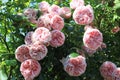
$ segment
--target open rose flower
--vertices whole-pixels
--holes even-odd
[[[81,6],[75,9],[74,13],[73,14],[73,18],[76,23],[81,25],[85,25],[89,24],[93,21],[94,17],[94,15],[92,7],[89,5],[85,6]]]
[[[70,3],[70,8],[75,9],[80,6],[84,6],[84,0],[72,0]]]
[[[60,7],[54,4],[48,9],[49,13],[53,13],[59,15],[60,15]]]
[[[37,25],[37,27],[44,27],[50,30],[51,30],[51,20],[55,14],[51,13],[47,13],[49,14],[45,14],[38,18]]]
[[[28,8],[23,11],[25,12],[23,12],[26,17],[28,17],[28,19],[31,23],[36,24],[37,23],[36,19],[37,15],[36,17],[37,14],[37,11],[36,10],[31,8]]]
[[[54,30],[50,33],[52,34],[52,38],[50,42],[50,45],[53,47],[58,47],[63,45],[65,40],[65,36],[64,33],[60,32],[62,31],[56,30]]]
[[[42,59],[46,56],[48,51],[45,45],[42,45],[34,44],[30,46],[30,55],[33,59],[37,60],[41,60]]]
[[[49,10],[50,4],[48,2],[44,1],[43,1],[39,3],[38,6],[39,10],[44,13],[48,13],[48,8]]]
[[[49,43],[50,40],[51,42],[51,37],[52,37],[51,33],[48,29],[43,27],[38,27],[40,28],[37,28],[34,32],[32,36],[32,40],[34,44],[44,44]]]
[[[112,75],[114,70],[117,68],[115,64],[109,61],[107,61],[103,63],[100,68],[100,72],[103,78],[106,78],[104,79],[108,80],[112,79]]]
[[[72,13],[71,12],[70,8],[68,7],[62,7],[61,10],[61,14],[60,15],[64,18],[66,19],[70,18]]]
[[[25,13],[23,14],[29,18],[36,18],[37,11],[31,8],[26,8],[28,9],[25,9],[23,13]]]
[[[64,26],[64,22],[63,18],[58,15],[55,15],[51,20],[51,27],[55,30],[62,30]]]
[[[38,61],[31,59],[29,59],[23,62],[22,63],[20,67],[21,74],[24,76],[25,80],[32,80],[36,77],[38,76],[41,71],[41,66]]]
[[[118,68],[114,70],[113,73],[113,80],[120,80],[120,68]]]
[[[29,53],[30,51],[29,52],[29,47],[26,45],[22,45],[18,47],[15,52],[15,56],[18,61],[22,62],[28,59],[31,59],[31,57]]]
[[[93,50],[95,50],[99,48],[103,42],[103,37],[101,32],[97,29],[92,29],[90,28],[86,30],[83,37],[83,42],[85,46]]]
[[[31,31],[27,33],[25,37],[25,41],[24,39],[25,44],[29,44],[27,45],[32,44],[32,36],[33,32]]]
[[[87,64],[86,65],[86,61],[84,57],[79,55],[79,56],[72,58],[67,57],[67,58],[61,60],[62,64],[63,62],[64,70],[71,76],[79,76],[83,74],[85,72]]]

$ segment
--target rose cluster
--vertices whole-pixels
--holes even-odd
[[[85,32],[83,36],[83,41],[84,45],[82,46],[82,50],[87,53],[89,54],[87,55],[92,55],[94,53],[98,50],[103,48],[107,48],[106,47],[105,43],[103,43],[103,36],[101,32],[96,28],[94,28],[96,27],[90,24],[93,24],[94,17],[94,13],[93,9],[91,5],[85,5],[84,0],[73,0],[70,2],[70,6],[73,10],[74,8],[73,17],[73,18],[76,24],[83,25],[85,25],[84,30],[85,28]]]
[[[56,5],[51,5],[50,7],[50,4],[44,1],[43,1],[38,4],[39,11],[43,14],[41,16],[37,18],[37,11],[35,9],[29,8],[25,9],[23,13],[28,19],[30,22],[36,24],[37,27],[36,27],[35,31],[31,31],[27,33],[24,40],[25,44],[21,45],[16,49],[15,54],[16,59],[21,62],[21,64],[20,69],[21,73],[25,79],[26,80],[32,80],[40,74],[41,70],[41,66],[39,62],[37,61],[44,59],[48,52],[47,46],[51,46],[56,48],[62,46],[64,44],[65,40],[65,36],[63,32],[61,31],[64,27],[64,18],[66,18],[66,19],[71,17],[71,13],[70,8],[66,7],[64,7],[60,8],[60,7]]]
[[[105,80],[120,80],[120,68],[118,67],[113,63],[109,61],[107,61],[103,63],[100,68],[100,72],[102,76],[104,79]]]
[[[74,11],[73,14],[73,18],[76,24],[81,25],[85,25],[84,30],[85,28],[85,32],[83,36],[83,40],[84,46],[82,46],[82,50],[88,53],[91,55],[97,51],[99,49],[106,48],[105,42],[104,44],[103,41],[103,36],[101,32],[98,29],[91,25],[94,19],[94,13],[92,8],[91,5],[84,5],[84,0],[72,0],[70,3],[70,8],[68,7],[60,7],[54,4],[52,5],[45,1],[40,2],[38,5],[38,11],[34,9],[30,8],[25,9],[23,13],[28,19],[30,22],[36,25],[36,27],[35,31],[28,32],[25,37],[24,44],[18,47],[15,52],[15,56],[17,60],[21,62],[20,70],[22,75],[24,76],[25,80],[32,80],[36,77],[38,76],[41,71],[41,67],[39,62],[37,61],[44,59],[48,52],[47,46],[58,47],[62,46],[64,44],[65,40],[65,36],[62,30],[64,27],[64,19],[67,19],[71,17],[72,13],[71,14],[71,9],[75,10]],[[72,57],[68,56],[60,61],[62,62],[65,71],[71,76],[79,76],[83,74],[85,72],[87,65],[86,61],[85,56],[79,55],[75,57]],[[39,16],[37,16],[38,12],[39,10],[42,14]]]

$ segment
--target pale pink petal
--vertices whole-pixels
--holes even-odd
[[[84,0],[72,0],[70,3],[70,8],[75,9],[80,6],[84,6]]]

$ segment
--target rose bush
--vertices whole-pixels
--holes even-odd
[[[103,0],[99,1],[87,0],[59,0],[30,0],[11,0],[7,1],[3,0],[0,3],[1,7],[0,8],[0,22],[1,20],[0,27],[0,80],[22,80],[26,79],[39,80],[91,80],[111,80],[111,78],[104,78],[101,74],[99,69],[102,64],[106,61],[110,61],[114,63],[119,68],[120,64],[119,61],[120,43],[119,28],[120,24],[119,23],[120,19],[119,14],[119,0]],[[97,39],[96,33],[94,34],[86,35],[89,37],[88,40],[92,38],[94,41],[91,40],[92,44],[91,43],[92,48],[85,45],[83,41],[84,35],[90,27],[91,30],[98,29],[97,33],[101,32],[103,39],[99,37],[100,43]],[[74,65],[66,70],[60,61],[63,57],[67,57],[69,55],[72,60],[70,62]],[[63,33],[62,38],[57,34],[56,38],[54,39],[57,43],[57,47],[52,47],[50,41],[52,40],[52,32],[57,29],[59,33]],[[79,56],[84,56],[87,67],[84,66],[81,74],[81,67],[73,63],[79,63],[79,59],[72,59]],[[34,68],[34,66],[28,66],[29,62],[32,63],[32,61],[28,61],[31,59],[38,63],[38,65],[41,65],[41,69],[39,68]],[[23,68],[20,70],[21,65],[26,61],[27,69]],[[21,45],[25,43],[25,47],[19,50],[19,46],[23,46]],[[42,56],[42,60],[33,60],[40,56]],[[71,55],[69,54],[76,52],[79,55]],[[52,10],[52,5],[56,5],[57,7]],[[112,72],[112,78],[120,74],[116,73],[113,77],[113,73]],[[41,73],[35,74],[34,71],[36,70]],[[38,48],[34,45],[40,46],[44,46]],[[96,42],[101,44],[96,46]],[[33,32],[33,34],[29,34],[29,32]],[[44,47],[48,50],[46,55],[46,50]],[[63,35],[65,36],[65,41],[63,36]],[[31,58],[29,60],[28,56]],[[26,74],[22,74],[25,72]],[[33,73],[31,76],[31,72]],[[70,16],[71,13],[71,18]],[[34,33],[34,38],[33,36]],[[94,45],[94,50],[93,48]]]

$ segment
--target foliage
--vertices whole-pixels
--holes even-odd
[[[75,23],[72,18],[68,19],[65,19],[65,26],[63,30],[61,31],[65,33],[66,39],[65,43],[63,46],[56,48],[48,47],[48,55],[43,60],[39,61],[42,67],[42,70],[40,74],[35,80],[85,80],[103,80],[103,79],[100,74],[99,69],[100,65],[105,61],[110,61],[114,62],[117,66],[120,66],[120,61],[119,63],[120,57],[119,58],[120,46],[120,35],[119,37],[120,32],[116,33],[112,33],[111,30],[116,26],[120,26],[120,5],[119,7],[120,1],[118,0],[85,0],[85,4],[89,4],[93,6],[94,12],[95,17],[93,25],[97,27],[103,34],[104,38],[104,43],[106,43],[107,47],[108,48],[101,50],[103,51],[98,51],[92,56],[88,56],[86,53],[87,61],[87,68],[86,72],[82,75],[78,77],[70,77],[63,69],[62,63],[59,60],[71,53],[76,52],[74,48],[74,47],[77,48],[81,49],[81,47],[83,44],[82,40],[84,31],[84,27]],[[14,53],[16,48],[22,44],[24,44],[24,39],[27,32],[35,29],[35,25],[31,24],[26,18],[18,13],[22,13],[25,8],[29,7],[34,8],[38,8],[37,4],[43,0],[12,0],[6,1],[2,0],[1,2],[0,0],[0,76],[3,75],[9,79],[7,80],[24,80],[24,79],[19,70],[20,64],[20,62],[16,61]],[[69,4],[70,0],[44,0],[47,1],[51,4],[56,4],[60,6],[69,6]]]

